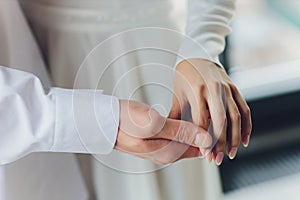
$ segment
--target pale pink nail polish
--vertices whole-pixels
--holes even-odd
[[[229,153],[229,157],[230,159],[234,159],[237,153],[237,150],[239,149],[235,148],[231,148],[230,152]]]
[[[250,136],[251,135],[247,136],[247,138],[245,142],[244,147],[248,147],[250,140]]]
[[[224,153],[223,152],[219,152],[216,157],[216,161],[215,159],[217,165],[219,165],[217,166],[221,165],[222,162],[224,157]]]
[[[211,163],[212,159],[212,153],[209,153],[207,157],[208,162]]]

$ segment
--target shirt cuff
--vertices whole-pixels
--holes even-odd
[[[196,41],[190,38],[184,38],[179,49],[177,58],[175,67],[176,66],[181,62],[187,59],[197,59],[197,58],[206,60],[210,61],[223,68],[224,68],[219,59],[219,55],[213,56],[211,56],[209,52],[200,44]]]
[[[109,154],[114,147],[118,131],[119,123],[119,100],[115,97],[102,94],[102,91],[96,90],[74,90],[57,88],[53,88],[51,92],[55,95],[55,111],[56,115],[54,140],[51,151],[60,152],[86,153],[93,154]]]

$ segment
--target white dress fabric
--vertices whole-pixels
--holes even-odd
[[[21,3],[24,13],[39,46],[40,53],[22,14],[17,1],[3,0],[1,4],[1,18],[9,36],[14,38],[9,41],[0,33],[0,41],[4,41],[5,48],[0,51],[0,64],[31,72],[40,77],[45,85],[49,86],[49,80],[43,63],[45,63],[53,81],[54,86],[68,88],[103,89],[106,94],[111,94],[120,98],[140,100],[153,106],[162,105],[162,114],[167,114],[170,107],[172,92],[172,68],[176,62],[180,62],[176,55],[169,52],[148,48],[140,50],[139,47],[149,43],[156,43],[156,47],[170,49],[174,52],[179,51],[183,57],[198,57],[210,60],[221,65],[217,57],[224,47],[224,36],[229,32],[228,21],[232,15],[233,1],[198,1],[191,1],[190,10],[197,14],[198,9],[211,8],[205,11],[206,15],[195,15],[189,18],[187,33],[203,46],[202,50],[182,42],[177,34],[171,34],[167,37],[169,32],[162,28],[158,35],[157,29],[138,29],[132,32],[126,32],[128,29],[143,27],[157,27],[173,29],[177,29],[170,14],[172,5],[170,1],[145,1],[141,2],[136,0],[124,1],[90,1],[81,2],[73,0],[23,0]],[[79,156],[80,170],[72,154],[35,154],[4,167],[2,182],[5,188],[4,199],[129,199],[156,199],[160,200],[170,199],[175,200],[188,199],[219,199],[222,193],[217,168],[198,159],[183,161],[159,170],[154,170],[160,167],[146,161],[113,151],[109,156]],[[98,147],[84,151],[83,147],[68,148],[58,140],[57,148],[54,152],[108,153],[112,146],[104,150]],[[87,60],[83,64],[84,59],[98,43],[103,45],[98,49],[94,50]],[[16,182],[23,191],[19,193],[13,192]],[[211,26],[217,27],[218,34],[211,33]],[[68,97],[61,107],[68,109]],[[113,35],[122,31],[126,31],[108,40]],[[71,121],[66,121],[65,126],[72,126]],[[64,90],[56,89],[62,93],[69,93]],[[85,141],[90,141],[89,134]],[[100,99],[104,96],[99,92]],[[84,176],[84,182],[79,173]],[[83,131],[88,127],[82,126]],[[12,21],[10,17],[17,17]],[[39,168],[35,169],[37,162]],[[112,114],[117,112],[112,109]],[[41,179],[44,184],[40,185]]]
[[[57,199],[73,199],[77,200],[88,199],[88,195],[86,187],[80,173],[75,156],[73,154],[41,153],[34,153],[16,162],[6,165],[0,167],[0,200],[18,200],[22,199],[26,200]],[[0,1],[0,41],[1,45],[0,50],[0,61],[1,65],[9,66],[26,71],[31,72],[40,77],[46,87],[50,85],[50,80],[36,43],[33,37],[20,8],[17,1],[8,1]],[[11,142],[11,148],[15,148],[15,142]],[[1,132],[3,135],[5,132]]]

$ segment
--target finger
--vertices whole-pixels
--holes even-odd
[[[245,147],[247,147],[249,144],[250,137],[252,129],[252,126],[251,113],[250,109],[243,97],[241,95],[236,87],[237,86],[232,85],[231,88],[232,94],[235,101],[239,109],[241,116],[241,120],[242,138],[242,142]]]
[[[156,139],[152,140],[148,140],[146,144],[149,148],[150,149],[156,149],[156,151],[152,151],[148,153],[142,155],[138,155],[146,158],[151,157],[154,162],[162,164],[167,164],[172,163],[179,160],[187,158],[198,157],[201,155],[199,149],[191,146],[173,141],[171,141],[163,139]]]
[[[178,142],[194,146],[194,147],[198,147],[201,149],[210,149],[212,145],[212,138],[210,134],[205,130],[198,126],[190,122],[177,120],[167,120],[166,125],[165,133],[168,135],[164,135],[168,138],[166,139],[171,139]]]
[[[187,149],[181,156],[178,160],[189,158],[192,158],[201,156],[201,152],[198,150],[200,149],[195,147],[189,146]],[[181,146],[179,147],[183,149],[186,147],[181,147]],[[183,145],[185,144],[181,144],[179,145]],[[189,145],[184,145],[187,146]]]
[[[241,138],[241,116],[238,109],[237,105],[236,105],[234,100],[231,96],[230,98],[227,98],[227,106],[229,122],[229,131],[227,137],[228,144],[227,151],[227,155],[228,155],[230,159],[232,159],[236,156],[239,144],[240,144]]]
[[[211,162],[213,157],[212,152],[210,152],[210,153],[206,155],[206,158],[209,163]]]
[[[212,142],[212,138],[208,132],[200,127],[197,126],[190,122],[179,120],[171,119],[167,119],[165,124],[162,130],[156,135],[152,137],[155,138],[160,138],[172,140],[189,145],[191,145],[195,147],[204,148],[211,148]]]
[[[213,157],[217,165],[221,165],[221,164],[223,161],[224,156],[224,152],[226,145],[226,129],[227,125],[224,125],[220,135],[217,135],[216,139],[216,143],[214,149],[213,148],[214,157]]]
[[[220,165],[222,163],[224,156],[224,151],[226,144],[226,139],[227,121],[225,107],[223,101],[225,94],[226,96],[224,87],[218,84],[216,84],[209,91],[209,98],[208,105],[210,112],[212,123],[213,128],[212,128],[216,141],[216,143],[214,147],[214,158],[216,162],[217,165]]]
[[[208,129],[209,123],[209,116],[206,104],[206,100],[204,97],[204,87],[199,87],[190,94],[188,98],[189,103],[190,107],[190,110],[192,118],[192,122],[197,125],[206,130]],[[208,153],[209,149],[200,149],[201,153],[206,156]]]
[[[178,100],[177,95],[174,94],[173,96],[173,100],[171,109],[168,117],[174,119],[180,119],[182,118],[182,114],[184,110],[184,108],[183,103],[180,103],[179,98]]]
[[[209,125],[209,116],[206,104],[206,99],[205,99],[203,89],[199,88],[195,90],[197,91],[191,92],[191,93],[188,98],[191,110],[192,118],[193,123],[207,130]]]

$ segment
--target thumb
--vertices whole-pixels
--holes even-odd
[[[210,134],[205,130],[190,122],[185,121],[181,120],[170,119],[168,118],[165,123],[164,127],[163,128],[159,133],[152,137],[154,138],[158,138],[171,140],[175,141],[189,145],[196,147],[203,148],[210,148],[212,144],[212,138]]]

